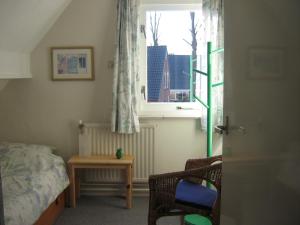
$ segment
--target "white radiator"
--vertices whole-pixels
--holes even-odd
[[[140,132],[133,134],[117,134],[111,132],[111,128],[109,124],[88,123],[84,123],[83,133],[79,135],[79,141],[82,149],[83,144],[87,149],[91,149],[91,155],[97,155],[101,154],[110,155],[115,155],[116,149],[118,148],[122,148],[125,154],[130,154],[135,157],[133,169],[133,182],[139,183],[140,182],[147,182],[150,174],[153,174],[154,170],[154,161],[155,139],[155,125],[149,124],[140,124]],[[122,182],[123,177],[120,170],[106,169],[97,170],[91,169],[84,174],[85,182],[98,182],[98,181],[110,183],[111,182]],[[82,137],[84,137],[84,142],[82,138]]]

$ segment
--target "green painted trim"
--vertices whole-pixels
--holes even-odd
[[[208,41],[207,45],[207,106],[208,104],[207,113],[207,157],[211,157],[212,155],[212,84],[212,77],[211,70],[212,72],[211,63],[211,62],[212,43]]]
[[[204,107],[208,109],[210,107],[208,105],[204,103],[201,99],[196,96],[193,97],[200,102]]]
[[[194,94],[193,85],[194,87],[193,83],[194,85],[193,76],[193,59],[191,55],[190,58],[190,69],[189,73],[190,77],[190,85],[189,83],[190,87],[190,92],[189,94],[190,102],[194,102],[195,98],[194,100]]]
[[[220,82],[213,84],[212,83],[212,54],[222,52],[224,51],[224,48],[220,48],[218,49],[212,50],[212,43],[208,41],[207,46],[207,73],[201,71],[196,69],[193,69],[193,60],[190,55],[190,93],[193,93],[193,96],[190,96],[190,101],[195,100],[195,99],[201,103],[207,110],[207,157],[211,157],[213,152],[212,146],[213,142],[212,137],[213,130],[212,125],[212,88],[215,87],[219,86],[224,84],[224,82]],[[199,73],[203,75],[207,76],[207,103],[205,103],[198,97],[197,97],[192,89],[194,81],[193,80],[193,72]]]
[[[211,87],[216,87],[224,84],[224,82],[219,82],[211,85],[213,86]]]
[[[218,49],[212,50],[211,53],[212,54],[223,52],[224,52],[224,48],[220,48]]]
[[[196,69],[193,69],[193,71],[201,74],[207,76],[207,73],[201,71]]]

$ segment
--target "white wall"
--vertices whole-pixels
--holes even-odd
[[[30,63],[30,53],[43,37],[70,2],[72,0],[50,0],[52,1],[43,0],[39,1],[33,0],[20,1],[16,0],[2,0],[0,3],[0,28],[1,32],[0,39],[0,79],[23,78],[31,78]]]
[[[93,122],[108,122],[111,116],[112,88],[112,77],[113,71],[108,66],[108,62],[113,60],[114,52],[116,1],[108,0],[73,0],[66,10],[31,54],[31,63],[33,78],[29,80],[12,80],[0,93],[0,141],[4,140],[31,143],[41,143],[53,145],[58,148],[58,154],[62,155],[65,159],[78,152],[77,124],[78,120]],[[156,172],[183,169],[186,158],[205,156],[206,148],[205,136],[201,133],[197,119],[161,119],[151,120],[146,122],[156,123],[157,127]],[[76,46],[79,45],[90,45],[95,47],[95,81],[51,81],[50,52],[50,47],[57,46]]]

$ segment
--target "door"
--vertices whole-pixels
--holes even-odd
[[[229,117],[229,134],[223,136],[223,153],[224,157],[222,187],[221,225],[279,225],[300,224],[300,100],[300,1],[296,0],[224,0],[225,30],[225,62],[224,115]]]

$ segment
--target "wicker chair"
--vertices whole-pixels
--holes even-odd
[[[165,216],[176,216],[180,215],[182,216],[190,214],[198,214],[207,217],[211,220],[213,225],[219,225],[221,190],[221,181],[222,163],[214,163],[218,161],[222,162],[222,156],[216,156],[211,158],[199,159],[189,159],[186,163],[185,170],[183,171],[163,174],[155,175],[151,175],[149,179],[150,197],[149,202],[148,225],[155,225],[158,218]],[[215,198],[211,201],[211,205],[203,204],[194,204],[193,202],[183,201],[177,197],[178,184],[184,182],[189,183],[192,185],[200,186],[205,190],[215,193]],[[217,190],[211,190],[211,189],[201,185],[203,181],[209,181]]]

